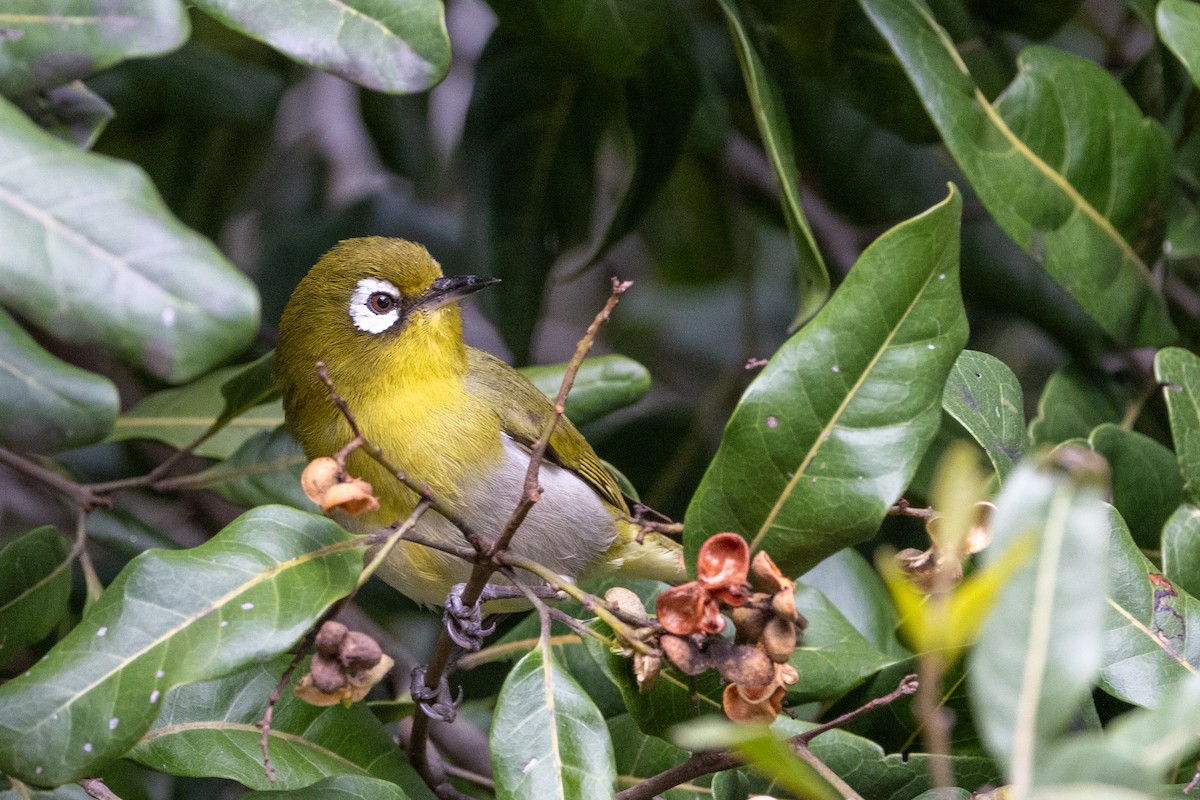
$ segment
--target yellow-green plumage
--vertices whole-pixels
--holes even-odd
[[[491,355],[464,344],[455,293],[439,296],[440,267],[419,244],[372,236],[342,242],[319,261],[297,287],[282,317],[276,371],[289,427],[310,458],[336,453],[353,435],[314,370],[317,360],[325,361],[333,384],[350,406],[365,434],[412,477],[428,484],[434,493],[485,535],[496,536],[517,503],[529,447],[554,411],[551,402],[520,374]],[[617,484],[585,439],[566,419],[557,425],[539,478],[545,493],[513,540],[513,549],[572,577],[610,570],[675,582],[685,579],[680,548],[670,540],[651,534],[639,546],[635,526],[619,518],[629,512]],[[465,580],[471,566],[457,558],[403,541],[380,573],[390,583],[419,602],[440,603],[453,584]],[[418,499],[364,453],[351,454],[347,470],[371,483],[382,503],[380,510],[341,522],[362,532],[378,529],[408,516]],[[430,511],[417,528],[423,535],[463,543],[460,534],[441,517]],[[368,291],[395,288],[398,304],[395,320],[371,309]]]

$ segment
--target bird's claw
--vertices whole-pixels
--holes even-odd
[[[454,643],[466,651],[474,652],[480,649],[485,638],[495,632],[496,624],[484,627],[479,602],[469,608],[463,603],[462,594],[466,585],[459,583],[452,588],[446,599],[443,620],[448,634]]]
[[[410,690],[412,696],[426,716],[432,719],[448,723],[453,722],[457,715],[457,711],[463,700],[463,690],[460,685],[457,698],[452,699],[448,681],[445,675],[442,676],[436,689],[428,687],[425,682],[426,666],[417,666],[413,668]]]

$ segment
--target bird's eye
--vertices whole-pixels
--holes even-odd
[[[371,310],[377,314],[387,314],[393,310],[396,302],[394,297],[387,293],[383,292],[374,292],[368,298],[367,305]]]

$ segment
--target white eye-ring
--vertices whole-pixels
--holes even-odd
[[[359,281],[350,301],[349,312],[355,327],[365,332],[377,334],[389,329],[399,319],[400,305],[400,292],[393,284],[385,280],[370,278],[364,278]]]

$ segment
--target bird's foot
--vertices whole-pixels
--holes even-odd
[[[481,605],[484,600],[494,599],[489,594],[488,590],[495,587],[487,586],[474,606],[467,607],[461,598],[466,584],[460,583],[454,585],[446,599],[443,620],[448,634],[454,643],[466,651],[474,652],[479,650],[485,638],[496,631],[495,623],[485,626],[481,616]]]
[[[447,677],[443,674],[436,689],[428,687],[425,682],[426,666],[415,666],[412,671],[410,690],[412,696],[428,718],[444,722],[453,722],[463,699],[463,690],[460,686],[457,698],[452,698]]]

